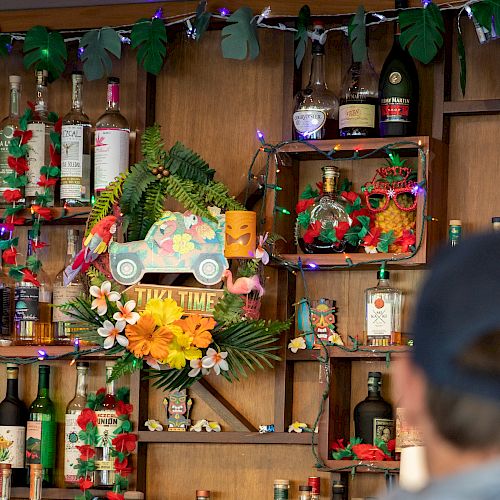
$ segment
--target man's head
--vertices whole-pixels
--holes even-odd
[[[464,450],[500,450],[500,328],[500,234],[491,234],[468,239],[456,247],[443,252],[436,260],[419,296],[412,328],[415,344],[411,358],[401,363],[398,383],[403,386],[398,392],[405,395],[402,402],[414,423],[421,426],[427,439],[436,436],[450,446]]]

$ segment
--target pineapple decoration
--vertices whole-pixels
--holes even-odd
[[[408,251],[408,243],[412,245],[415,243],[415,229],[417,198],[419,186],[416,180],[416,171],[409,167],[405,166],[407,160],[401,159],[399,155],[391,152],[387,161],[387,166],[377,169],[376,173],[371,182],[366,183],[362,189],[368,209],[376,214],[374,224],[383,233],[393,232],[395,240],[389,247],[389,252],[398,253]]]

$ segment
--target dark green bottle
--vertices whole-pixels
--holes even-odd
[[[50,367],[47,365],[39,365],[39,376],[38,393],[36,398],[30,406],[27,426],[26,439],[26,465],[28,466],[33,463],[41,463],[43,467],[43,487],[53,486],[53,480],[55,464],[56,450],[56,432],[57,428],[55,412],[55,407],[49,396],[49,387]]]
[[[379,125],[381,137],[404,136],[416,135],[418,115],[419,93],[418,73],[414,61],[408,52],[401,47],[399,23],[396,21],[396,30],[392,48],[384,63],[379,80],[380,101],[379,108]],[[407,8],[408,4],[407,0],[396,0],[395,5],[396,9]]]

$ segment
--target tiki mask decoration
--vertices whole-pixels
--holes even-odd
[[[225,247],[225,254],[226,258],[250,259],[255,257],[256,241],[256,213],[251,211],[226,211],[225,232],[226,236]]]
[[[310,307],[305,297],[296,304],[298,326],[298,330],[305,333],[306,348],[321,348],[320,338],[326,344],[331,344],[344,345],[341,337],[336,330],[336,314],[335,301],[330,299],[322,298],[316,301],[311,301]]]
[[[172,391],[163,401],[166,410],[167,416],[168,431],[186,431],[189,427],[191,422],[189,416],[192,404],[192,400],[187,394],[186,389],[181,391]]]

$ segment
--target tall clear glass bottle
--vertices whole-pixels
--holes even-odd
[[[10,188],[4,180],[5,177],[13,172],[8,165],[8,158],[9,154],[8,149],[14,133],[19,128],[19,112],[21,93],[21,77],[16,75],[11,75],[9,78],[10,91],[9,108],[9,115],[0,122],[0,206],[10,205],[4,199],[2,195],[5,190]]]
[[[295,104],[293,118],[295,138],[305,140],[328,139],[338,137],[338,101],[335,95],[328,88],[325,77],[325,46],[320,40],[325,28],[321,22],[316,21],[313,28],[316,36],[312,43],[312,56],[310,78],[306,88],[300,91],[295,97]]]
[[[50,165],[50,134],[54,129],[53,125],[48,121],[48,89],[47,85],[48,73],[46,70],[36,70],[36,93],[34,114],[32,119],[28,124],[28,130],[32,131],[33,135],[29,143],[28,161],[29,163],[28,182],[25,188],[26,204],[35,204],[37,194],[43,193],[45,188],[38,186],[41,167]],[[53,185],[49,189],[53,199],[55,190]],[[49,207],[54,205],[54,199],[48,203]]]
[[[322,167],[323,175],[323,196],[313,205],[307,209],[310,214],[309,225],[320,222],[322,231],[334,230],[341,222],[345,222],[351,225],[352,220],[347,213],[343,202],[338,196],[338,182],[340,174],[338,167],[334,166],[326,166]],[[345,241],[332,242],[328,240],[323,240],[320,236],[311,241],[304,239],[306,230],[297,221],[297,230],[298,242],[302,251],[309,254],[342,252],[345,248]]]
[[[80,429],[77,423],[77,418],[86,406],[87,402],[87,395],[89,363],[80,361],[76,363],[77,376],[75,394],[74,398],[69,402],[66,408],[64,442],[65,447],[64,466],[64,478],[67,485],[76,487],[78,483],[77,471],[74,467],[80,455],[79,451],[76,447],[85,444],[78,439]]]
[[[120,174],[128,170],[129,164],[129,147],[130,129],[128,121],[120,112],[120,82],[119,78],[110,77],[107,82],[107,105],[105,113],[99,117],[96,123],[95,141],[94,189],[96,198],[102,190]]]
[[[402,291],[392,286],[389,280],[390,274],[383,265],[377,273],[378,283],[376,287],[368,288],[365,293],[365,330],[367,338],[367,344],[373,346],[401,345],[401,322],[402,300]]]
[[[41,464],[43,469],[43,486],[52,486],[54,479],[54,473],[56,453],[56,441],[57,427],[55,411],[55,407],[49,395],[49,389],[50,367],[47,365],[39,365],[39,376],[38,393],[36,398],[31,405],[29,411],[29,417],[27,425],[26,440],[26,463],[28,466],[32,464]]]
[[[0,345],[9,345],[13,339],[11,334],[11,330],[13,325],[12,321],[14,284],[7,271],[3,266],[2,253],[0,249]]]
[[[83,111],[83,72],[72,72],[72,107],[70,112],[63,117],[61,135],[61,180],[60,193],[61,203],[65,206],[89,206],[91,198],[91,122],[89,118]]]
[[[115,361],[106,361],[106,394],[102,406],[97,411],[97,423],[99,438],[99,446],[96,450],[96,467],[97,467],[95,484],[99,486],[112,486],[115,481],[115,474],[113,470],[113,458],[111,454],[111,441],[113,438],[113,434],[118,425],[118,420],[116,415],[115,382],[110,380]]]
[[[72,229],[67,229],[67,246],[65,262],[62,268],[56,276],[53,288],[53,302],[54,306],[59,306],[71,301],[84,294],[85,290],[83,279],[80,273],[68,286],[64,286],[64,270],[73,260],[79,249],[79,234],[78,230]],[[80,324],[76,319],[66,314],[58,307],[54,307],[52,318],[54,325],[54,334],[55,342],[59,344],[69,344],[77,337]]]

